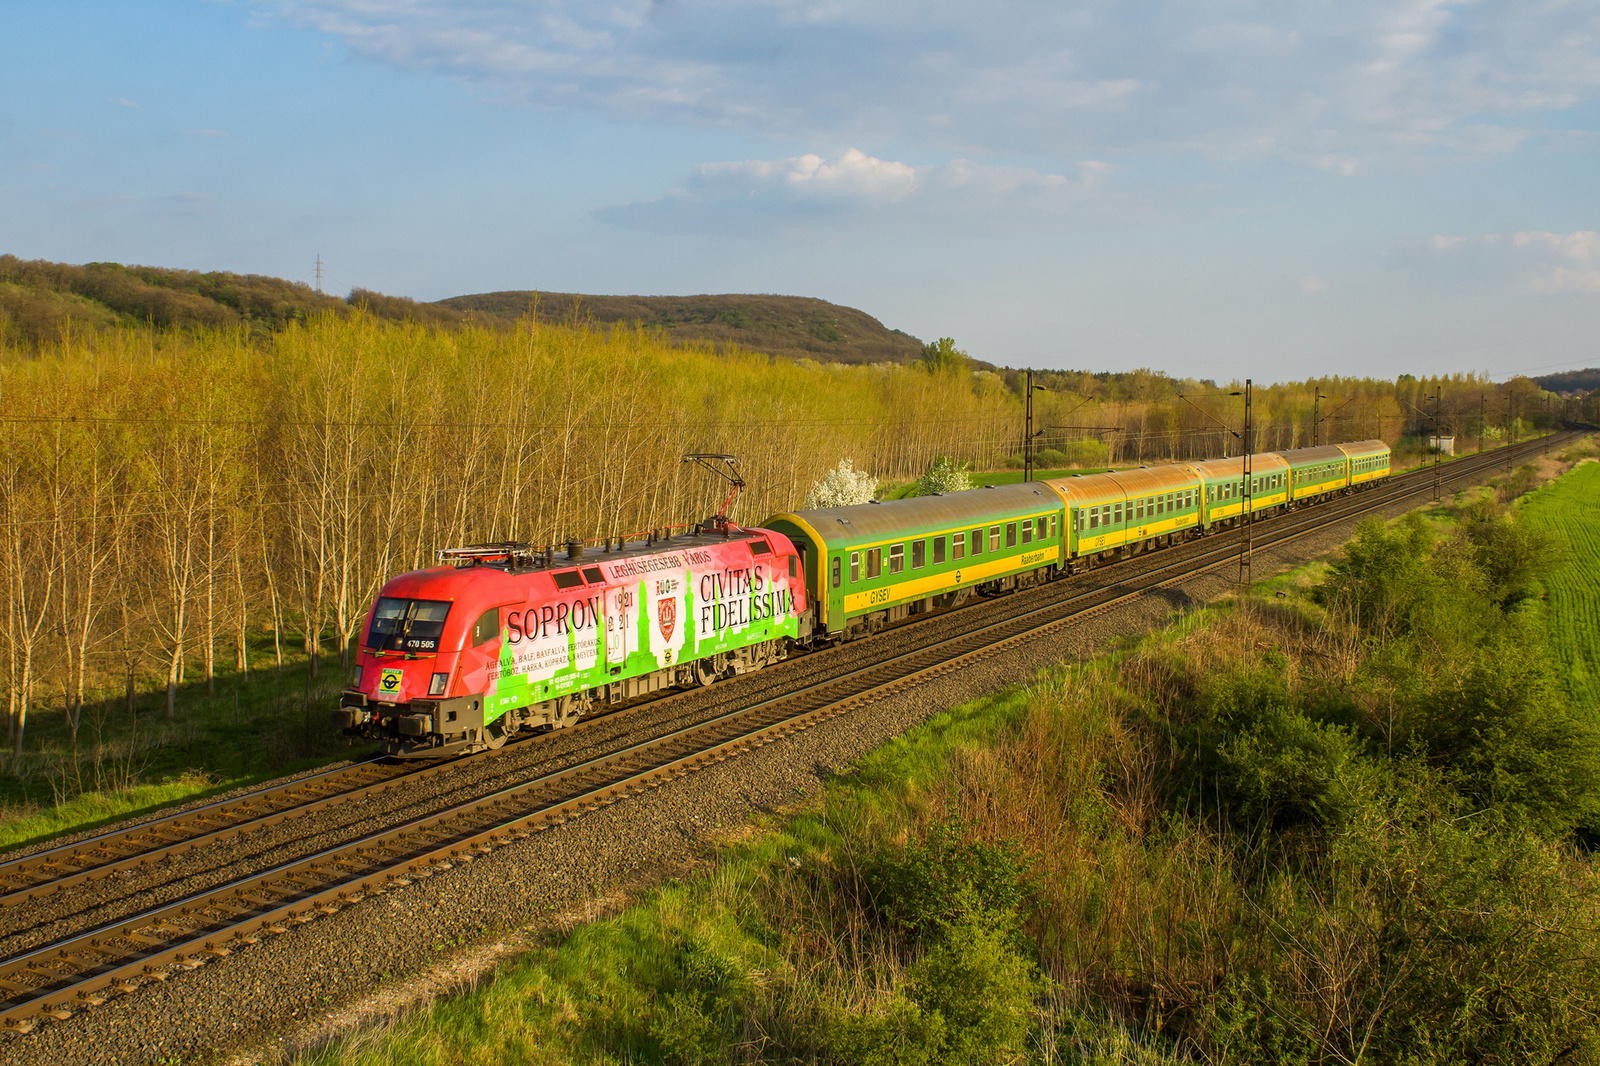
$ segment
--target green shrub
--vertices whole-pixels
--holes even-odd
[[[1201,689],[1192,718],[1175,726],[1174,735],[1184,759],[1186,792],[1198,805],[1220,807],[1241,824],[1283,826],[1307,823],[1326,826],[1343,820],[1354,798],[1354,780],[1361,749],[1355,735],[1356,712],[1346,699],[1314,690],[1290,689],[1279,662],[1254,671],[1233,673],[1210,682]]]
[[[1266,878],[1237,934],[1236,963],[1195,1027],[1213,1062],[1389,1062],[1409,1064],[1595,1062],[1600,970],[1587,946],[1596,934],[1586,878],[1567,873],[1575,855],[1468,809],[1429,773],[1401,771],[1383,797],[1368,802],[1331,840],[1326,854],[1308,867],[1280,870]]]
[[[973,837],[974,826],[956,818],[932,824],[925,840],[901,846],[884,843],[872,851],[864,866],[864,879],[878,915],[917,939],[932,934],[962,914],[958,900],[964,890],[973,893],[980,908],[1006,913],[1018,909],[1027,893],[1028,865],[1020,847],[1010,840],[993,843]]]
[[[967,1063],[976,1066],[1014,1060],[1021,1051],[1032,1023],[1035,996],[1042,988],[1034,963],[1017,950],[1017,916],[1013,910],[993,908],[971,886],[960,889],[948,903],[953,917],[938,922],[938,935],[911,968],[908,996],[897,995],[883,1014],[836,1016],[831,1023],[830,1047],[836,1061],[854,1066],[908,1066],[925,1063]]]
[[[1444,676],[1439,684],[1417,694],[1405,715],[1411,742],[1421,747],[1457,788],[1478,803],[1527,816],[1544,832],[1563,834],[1574,827],[1600,825],[1600,731],[1574,713],[1553,669],[1540,628],[1530,620],[1484,643],[1469,664]]]

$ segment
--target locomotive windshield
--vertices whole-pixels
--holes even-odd
[[[388,597],[379,597],[367,640],[369,649],[396,652],[436,652],[451,603],[447,601],[413,600]]]

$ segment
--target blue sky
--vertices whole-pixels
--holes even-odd
[[[271,274],[309,281],[320,253],[332,292],[358,286],[424,299],[500,289],[628,293],[777,292],[849,303],[919,337],[952,336],[976,356],[1012,366],[1156,369],[1217,378],[1485,370],[1498,376],[1600,362],[1600,1],[1192,0],[1183,3],[813,2],[806,0],[524,0],[290,0],[59,4],[8,0],[0,8],[0,252],[71,262],[102,260]]]

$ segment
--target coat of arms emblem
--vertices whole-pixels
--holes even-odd
[[[675,631],[677,602],[675,598],[667,597],[658,600],[658,625],[664,640],[670,642]]]

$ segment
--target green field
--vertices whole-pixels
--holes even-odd
[[[1547,580],[1553,644],[1573,699],[1590,707],[1600,707],[1600,462],[1581,463],[1564,476],[1526,498],[1523,511],[1529,521],[1547,528],[1568,551]]]

